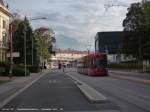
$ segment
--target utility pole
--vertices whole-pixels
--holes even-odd
[[[141,34],[138,35],[139,37],[138,41],[139,45],[139,63],[138,61],[139,65],[139,70],[140,72],[140,67],[142,59],[142,45],[141,40],[142,42],[141,38]]]
[[[33,59],[34,61],[34,39],[33,38],[35,37],[32,37],[32,66],[34,63]]]
[[[12,24],[10,24],[10,32],[9,30],[10,36],[9,34],[10,38],[10,71],[9,72],[10,78],[12,78],[13,70],[13,58],[12,54],[13,50],[12,45]]]
[[[26,63],[26,25],[25,23],[25,27],[24,40],[24,65],[25,73],[25,77],[27,75],[26,70],[27,72]]]

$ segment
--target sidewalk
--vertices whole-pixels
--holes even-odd
[[[121,79],[129,80],[132,81],[144,84],[150,84],[150,73],[144,73],[132,72],[117,70],[109,70],[109,72],[110,76]]]
[[[49,71],[46,70],[44,71],[43,71],[39,73],[33,73],[29,76],[25,77],[13,77],[10,82],[0,85],[0,105],[7,99],[16,93],[20,90],[22,89],[33,81],[38,79],[40,77],[47,72]],[[1,80],[11,80],[7,77],[0,77]]]
[[[120,75],[128,76],[132,77],[136,77],[137,78],[150,80],[150,73],[145,73],[131,72],[127,71],[115,70],[109,70],[110,73],[114,73]]]

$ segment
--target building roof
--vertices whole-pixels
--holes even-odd
[[[4,1],[2,0],[0,0],[0,4],[4,6]]]
[[[95,38],[96,42],[98,39],[99,46],[98,51],[101,52],[106,52],[106,51],[111,54],[115,54],[119,52],[119,51],[122,47],[123,39],[123,34],[125,34],[121,31],[114,31],[112,32],[98,32]],[[97,48],[96,49],[97,51]]]
[[[55,49],[56,53],[62,53],[75,54],[88,54],[88,52],[86,51],[80,51],[69,49]]]
[[[0,11],[7,15],[7,16],[11,17],[12,15],[9,9],[8,4],[5,6],[5,4],[3,0],[0,0]]]

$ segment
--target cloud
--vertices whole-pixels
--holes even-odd
[[[12,11],[15,11],[22,15],[26,15],[29,17],[46,17],[49,19],[45,20],[32,21],[34,28],[40,27],[41,26],[45,26],[52,27],[56,33],[57,43],[59,47],[66,48],[70,48],[68,47],[79,49],[86,49],[87,43],[90,42],[93,46],[93,50],[94,48],[94,37],[98,31],[113,31],[117,30],[121,31],[123,29],[122,26],[122,22],[125,17],[128,8],[123,6],[125,5],[129,6],[128,5],[134,2],[140,1],[142,0],[37,0],[24,0],[7,0],[10,6]],[[106,12],[105,7],[106,4],[110,5],[114,4],[119,6],[109,8]]]

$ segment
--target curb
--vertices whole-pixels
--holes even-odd
[[[114,74],[118,74],[116,73],[109,73],[112,75],[109,75],[113,78],[121,79],[126,80],[132,81],[143,84],[147,84],[150,85],[150,80],[142,79],[132,77],[128,76],[130,77],[126,76],[119,76]]]
[[[80,90],[81,92],[90,102],[95,103],[100,103],[108,101],[108,99],[103,95],[99,92],[90,86],[76,78],[76,77],[73,76],[68,74],[67,72],[66,75],[70,77],[74,80],[75,80],[75,82],[77,86]]]
[[[98,110],[96,111],[81,111],[84,112],[122,112],[118,110]],[[80,111],[65,111],[68,112],[82,112]]]
[[[45,75],[48,73],[46,72],[41,72],[41,75],[37,78],[28,84],[24,87],[13,94],[6,99],[4,101],[0,102],[0,109],[6,105],[8,103],[14,98],[24,91],[37,81]],[[39,72],[39,74],[40,74],[40,73]]]

